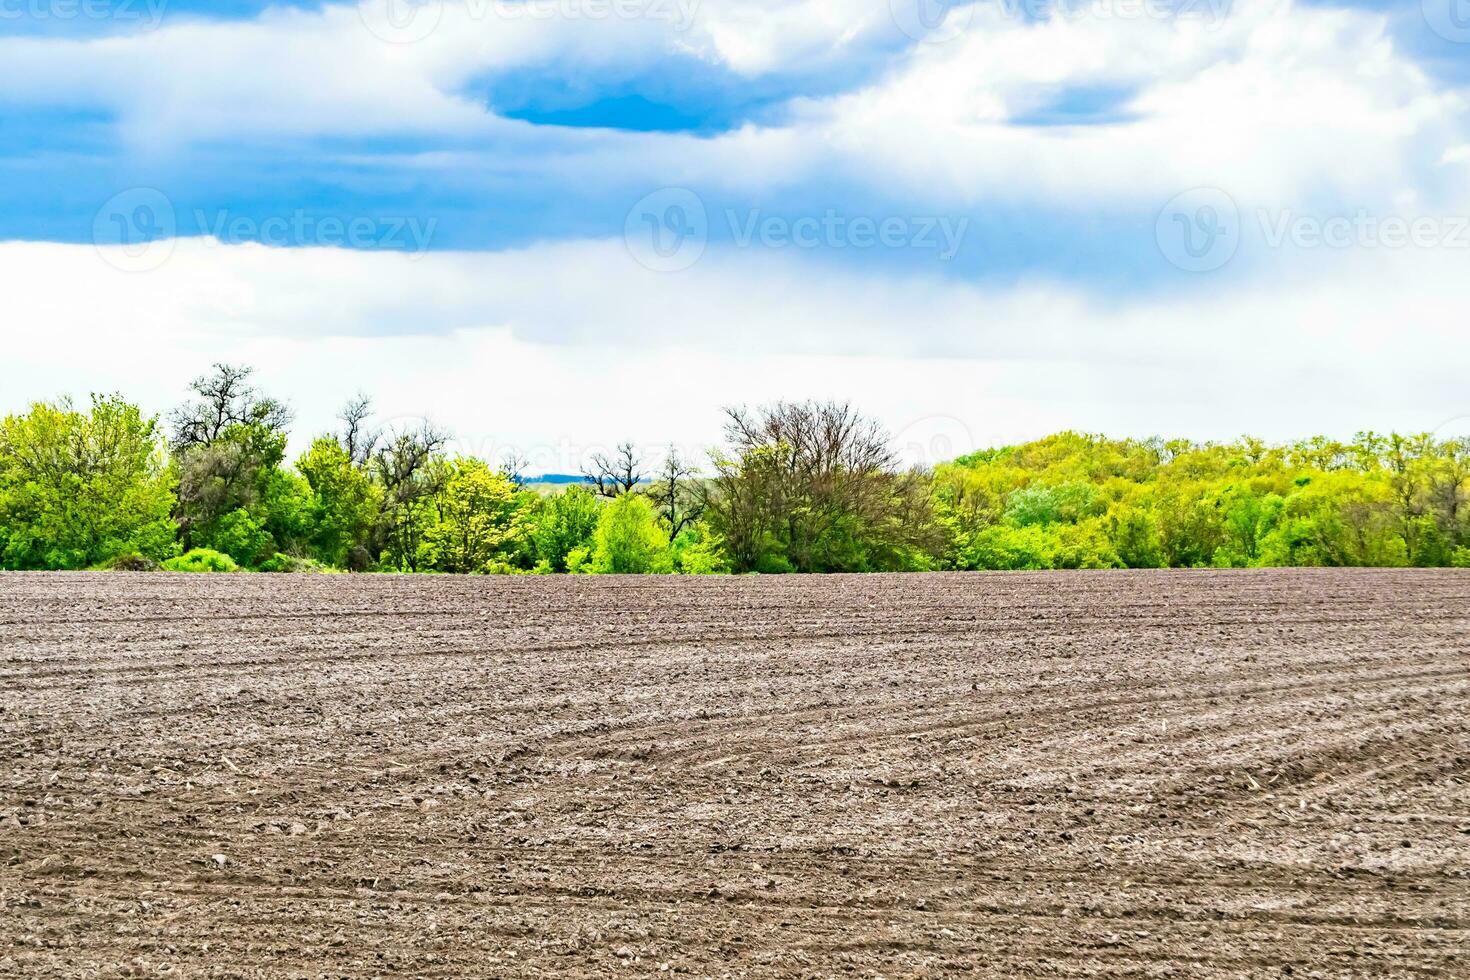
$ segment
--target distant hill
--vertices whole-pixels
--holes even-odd
[[[592,486],[583,475],[576,474],[552,473],[535,476],[523,477],[520,482],[523,487],[544,494],[557,492],[571,485],[581,485]],[[640,481],[640,485],[648,485],[652,482],[647,479]]]
[[[558,485],[580,483],[586,482],[585,477],[579,474],[567,474],[553,473],[536,476],[529,476],[522,479],[523,484],[553,484]]]

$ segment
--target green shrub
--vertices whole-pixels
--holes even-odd
[[[207,531],[196,536],[196,540],[202,540],[209,550],[226,554],[239,565],[253,566],[261,556],[273,553],[273,538],[247,509],[241,508],[225,514]]]
[[[141,572],[156,571],[162,567],[159,562],[136,552],[123,553],[94,566],[94,570],[107,571]]]
[[[258,571],[269,573],[327,573],[335,571],[328,566],[314,559],[298,557],[282,553],[277,553],[258,566]]]
[[[567,564],[568,555],[575,549],[592,547],[601,507],[600,501],[591,491],[584,487],[573,485],[560,492],[544,498],[536,508],[531,536],[539,559],[548,563],[553,572],[568,571]]]
[[[666,530],[659,525],[653,505],[641,495],[627,492],[602,509],[594,535],[595,545],[592,562],[595,572],[605,574],[668,574],[673,572],[673,557]]]
[[[694,528],[683,531],[673,544],[675,564],[680,573],[688,575],[728,574],[731,570],[731,561],[723,550],[720,538],[711,532],[702,528]]]
[[[196,548],[181,556],[169,559],[163,563],[163,568],[168,571],[178,572],[227,573],[240,571],[239,565],[228,555],[208,549]]]
[[[592,566],[592,550],[586,547],[578,547],[569,551],[565,557],[566,570],[568,574],[591,574],[595,571]]]
[[[1034,525],[1022,527],[996,525],[983,529],[974,536],[966,557],[970,568],[992,570],[1041,570],[1053,567],[1053,555],[1057,546],[1057,539],[1040,526]]]
[[[138,408],[116,397],[93,397],[90,409],[78,409],[68,400],[33,405],[28,414],[0,417],[0,569],[83,569],[122,555],[134,553],[157,560],[173,554],[177,527],[170,516],[175,504],[174,480],[167,464],[156,419],[143,416]]]

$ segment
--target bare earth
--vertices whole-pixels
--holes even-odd
[[[700,976],[1470,976],[1470,572],[1307,570],[710,579],[560,579],[119,575],[0,576],[0,976],[40,977],[494,977],[689,974]]]

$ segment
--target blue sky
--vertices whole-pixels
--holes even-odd
[[[1064,7],[1032,0],[933,6],[935,0],[476,0],[269,4],[250,0],[0,0],[0,239],[17,305],[98,358],[58,362],[39,346],[0,378],[0,406],[157,375],[160,403],[183,382],[114,338],[146,338],[180,365],[289,349],[306,358],[346,346],[404,413],[418,396],[467,438],[563,442],[580,416],[503,423],[481,417],[472,398],[399,385],[405,338],[420,342],[414,368],[425,379],[472,363],[492,337],[500,358],[550,367],[550,384],[574,391],[612,358],[640,379],[673,356],[681,382],[599,417],[579,439],[617,439],[616,428],[689,441],[716,424],[719,404],[812,394],[869,399],[895,430],[927,417],[961,420],[982,443],[1064,426],[1225,436],[1249,427],[1271,434],[1419,426],[1470,412],[1445,366],[1466,349],[1438,326],[1466,302],[1455,221],[1470,210],[1470,1],[1294,3],[1289,0],[1103,0]],[[1368,400],[1324,392],[1285,414],[1267,411],[1328,371],[1365,379],[1403,348],[1452,345]],[[1265,378],[1255,403],[1218,402],[1165,378],[1235,363]],[[816,359],[804,391],[789,390],[777,359]],[[108,297],[109,330],[66,296]],[[303,419],[321,425],[336,390],[300,402]],[[881,376],[917,378],[912,390],[870,394]],[[321,373],[278,367],[283,389]],[[929,379],[992,378],[958,393]],[[1396,222],[1424,233],[1400,246]],[[689,379],[717,363],[718,384]],[[383,269],[404,288],[385,294]]]

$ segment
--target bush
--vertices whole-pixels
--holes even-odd
[[[328,566],[311,558],[303,558],[282,553],[277,553],[258,566],[258,571],[269,573],[326,573],[335,571]]]
[[[240,571],[239,565],[228,555],[208,549],[196,548],[183,555],[168,560],[163,563],[164,570],[176,572],[228,573]]]
[[[158,571],[161,567],[160,562],[136,552],[130,552],[113,557],[95,566],[94,570],[107,571],[138,572]]]
[[[1056,547],[1056,538],[1039,526],[1014,527],[1003,525],[995,525],[982,530],[975,535],[966,556],[969,568],[992,570],[1042,570],[1053,567],[1052,557]]]
[[[94,397],[89,409],[78,410],[68,401],[34,404],[27,415],[0,417],[0,569],[84,569],[117,556],[135,553],[156,560],[173,554],[177,528],[170,516],[175,503],[174,480],[168,468],[155,421],[118,397]]]
[[[692,529],[682,532],[673,544],[675,564],[681,573],[688,575],[728,574],[731,570],[731,562],[723,550],[721,540],[712,532],[701,529]]]
[[[560,492],[543,499],[536,510],[534,528],[531,535],[539,559],[548,563],[553,572],[568,571],[567,564],[568,555],[575,549],[591,547],[599,516],[601,506],[597,497],[585,487],[572,485]]]
[[[595,571],[604,574],[668,574],[673,572],[673,558],[666,531],[659,525],[653,505],[641,495],[627,492],[602,509],[595,533],[595,547],[592,562]],[[567,565],[571,566],[571,554]]]
[[[568,552],[565,559],[567,574],[592,574],[594,570],[592,566],[592,553],[590,549],[585,547],[577,547]]]
[[[196,539],[202,539],[209,549],[226,554],[239,565],[254,565],[261,556],[273,553],[274,540],[249,511],[242,507],[223,515],[207,532],[199,534]]]

